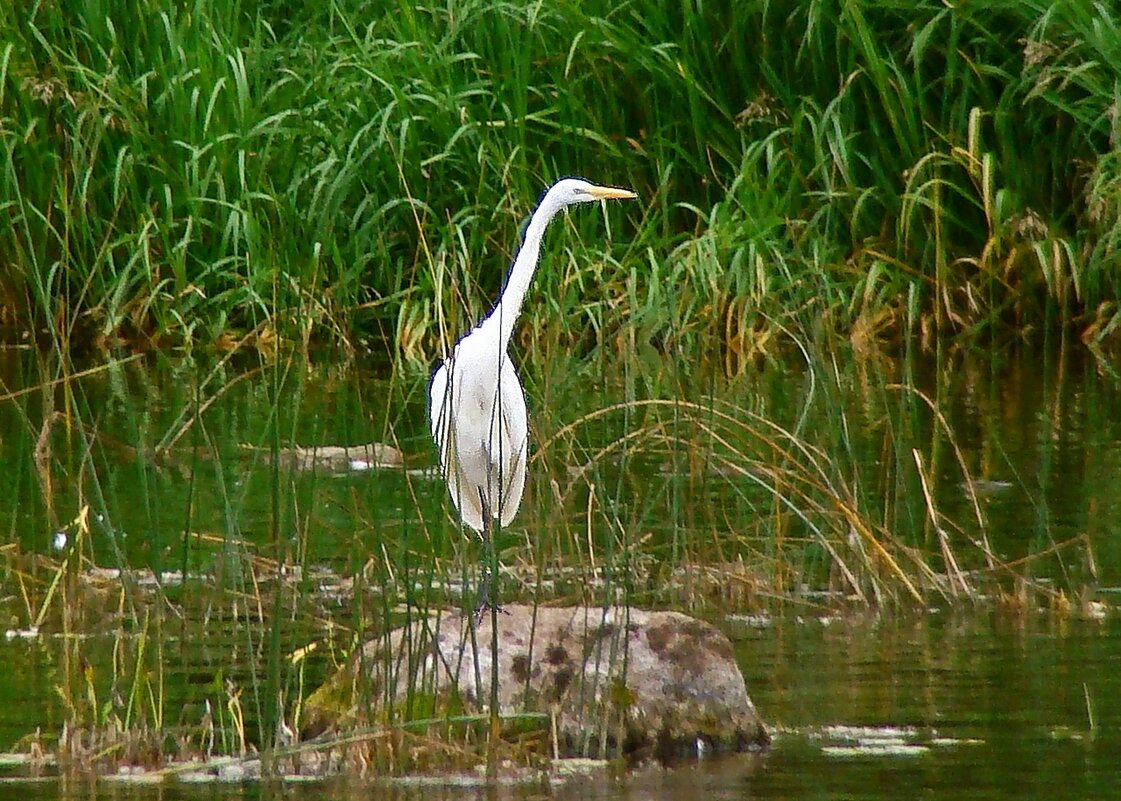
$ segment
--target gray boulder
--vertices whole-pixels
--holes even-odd
[[[662,759],[764,748],[770,739],[749,697],[729,639],[708,623],[674,612],[653,612],[630,608],[509,606],[498,617],[498,706],[502,717],[541,713],[547,717],[547,738],[554,756],[654,756]],[[473,632],[470,620],[455,611],[419,620],[366,644],[336,676],[306,701],[304,736],[330,729],[345,730],[348,726],[407,721],[412,717],[482,711],[489,707],[492,667],[490,615],[485,615]]]

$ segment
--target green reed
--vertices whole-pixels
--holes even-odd
[[[518,222],[547,182],[569,172],[636,187],[645,205],[598,220],[572,219],[567,233],[553,231],[531,309],[548,319],[542,339],[566,346],[591,326],[594,339],[634,323],[648,340],[671,326],[690,350],[721,342],[742,350],[749,333],[776,333],[766,322],[804,306],[839,330],[897,336],[932,331],[1002,337],[1004,332],[1076,324],[1089,343],[1107,344],[1117,330],[1116,214],[1110,213],[1119,173],[1112,153],[1117,19],[1106,6],[1016,2],[950,8],[938,2],[733,3],[684,8],[672,3],[456,4],[294,4],[205,0],[174,8],[149,0],[112,4],[88,1],[1,11],[0,94],[5,270],[0,297],[8,321],[66,349],[93,342],[207,343],[224,334],[354,343],[372,338],[406,359],[428,359],[492,301],[514,249]],[[637,289],[652,278],[674,285],[677,297]]]

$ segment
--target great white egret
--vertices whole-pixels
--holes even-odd
[[[560,210],[570,205],[609,199],[629,199],[637,196],[629,190],[600,186],[575,178],[564,178],[549,188],[532,214],[503,291],[493,311],[461,339],[434,374],[430,386],[430,426],[439,454],[441,469],[453,501],[464,523],[492,548],[490,533],[495,519],[505,526],[511,522],[519,507],[525,483],[528,443],[528,422],[524,392],[508,353],[508,346],[527,291],[538,263],[541,243],[547,225]],[[480,585],[478,604],[480,609],[491,604],[489,566]]]

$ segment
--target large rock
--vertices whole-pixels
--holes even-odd
[[[535,712],[548,714],[551,745],[563,756],[607,756],[622,753],[672,758],[701,753],[748,750],[765,747],[770,739],[749,697],[729,639],[708,623],[675,612],[651,612],[630,608],[611,608],[510,606],[498,615],[498,702],[501,715]],[[407,720],[410,716],[427,716],[488,709],[492,665],[490,616],[486,614],[473,634],[469,619],[454,611],[440,617],[420,620],[365,645],[342,671],[311,697],[305,705],[305,734],[367,723]]]

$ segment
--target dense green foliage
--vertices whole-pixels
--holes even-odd
[[[1092,345],[1117,340],[1121,177],[1116,98],[1121,81],[1120,15],[1104,4],[1023,2],[948,5],[934,0],[698,3],[655,2],[455,3],[81,0],[6,4],[0,11],[0,209],[0,315],[11,336],[31,329],[61,347],[120,337],[202,343],[237,331],[327,340],[384,337],[406,358],[427,358],[491,302],[514,246],[519,221],[547,182],[570,172],[637,189],[642,205],[572,216],[566,232],[553,231],[530,308],[548,342],[604,344],[622,327],[657,346],[693,351],[720,342],[732,370],[759,348],[760,333],[791,313],[825,319],[860,342],[879,335],[959,333],[989,337],[1074,330]]]

